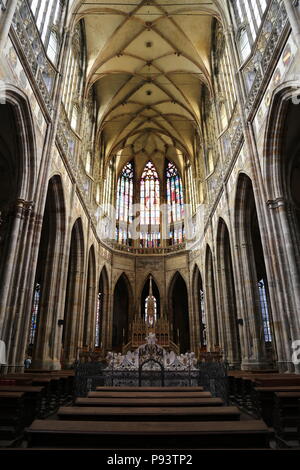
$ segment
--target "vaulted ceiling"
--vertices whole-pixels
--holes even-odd
[[[203,84],[211,89],[210,51],[211,47],[211,30],[213,17],[218,17],[214,2],[199,0],[108,0],[100,2],[82,2],[76,14],[77,19],[84,18],[87,43],[87,82],[89,88],[93,83],[99,107],[99,131],[105,142],[106,156],[118,155],[122,164],[134,157],[138,160],[138,166],[142,167],[149,158],[158,163],[162,160],[162,156],[167,156],[179,164],[183,163],[184,158],[192,159],[195,151],[195,134],[200,127],[201,91]]]

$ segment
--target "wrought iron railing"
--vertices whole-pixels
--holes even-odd
[[[124,386],[132,387],[141,386],[170,386],[179,387],[202,386],[207,390],[211,392],[214,397],[221,397],[227,404],[229,399],[228,390],[227,364],[219,362],[199,363],[196,369],[178,370],[167,370],[162,368],[153,370],[145,370],[142,368],[135,370],[114,370],[113,368],[107,369],[107,365],[103,362],[91,362],[87,363],[76,363],[75,368],[75,386],[74,391],[75,397],[87,395],[88,391],[96,390],[97,386],[117,387]]]

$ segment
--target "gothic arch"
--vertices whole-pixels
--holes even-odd
[[[82,221],[79,217],[72,226],[69,254],[68,272],[67,281],[65,304],[64,322],[62,343],[63,349],[63,360],[64,366],[71,366],[76,358],[77,352],[77,348],[82,346],[83,312],[82,312],[84,289],[84,267],[85,245]]]
[[[286,136],[286,123],[291,107],[292,99],[296,99],[295,103],[299,102],[300,86],[299,81],[292,81],[279,86],[274,90],[269,108],[264,138],[264,166],[263,166],[268,199],[273,200],[283,196],[285,183],[282,168],[283,159],[287,156],[283,154],[283,142]],[[299,105],[294,104],[295,109],[298,110]]]
[[[220,326],[218,321],[217,310],[216,287],[216,280],[212,252],[209,244],[207,244],[205,254],[205,290],[206,294],[205,301],[205,306],[207,314],[208,340],[208,348],[213,351],[220,346]]]
[[[188,291],[186,282],[180,272],[176,271],[169,285],[168,303],[169,305],[169,320],[172,328],[171,335],[173,332],[173,340],[176,344],[180,344],[180,352],[184,353],[190,350],[190,331],[189,310]]]
[[[36,226],[34,222],[35,213],[33,203],[36,187],[36,168],[37,164],[35,131],[29,101],[25,94],[16,87],[10,84],[5,84],[5,90],[0,82],[1,93],[5,93],[5,103],[0,105],[0,119],[1,123],[0,136],[0,204],[1,221],[0,240],[0,338],[5,341],[9,354],[8,361],[12,364],[23,363],[26,346],[27,336],[24,332],[28,326],[28,319],[31,308],[30,293],[32,286],[24,286],[24,278],[33,283],[34,270],[29,269],[31,260],[32,262],[35,245],[33,241],[36,234]],[[13,270],[12,266],[19,267]]]
[[[109,302],[110,296],[110,289],[109,278],[107,268],[104,264],[100,273],[99,279],[98,290],[98,306],[97,304],[98,311],[98,320],[95,315],[95,322],[94,320],[95,330],[95,338],[96,338],[95,345],[98,347],[102,347],[106,349],[108,341],[108,336],[107,332],[108,320]],[[99,324],[97,326],[97,319]],[[96,337],[98,332],[98,338]]]
[[[133,294],[130,282],[126,274],[123,272],[119,277],[114,287],[113,302],[112,336],[112,348],[116,351],[121,351],[123,345],[127,344],[129,337],[129,326],[133,316],[132,312],[133,300]]]
[[[35,367],[42,367],[47,366],[52,361],[57,362],[56,367],[59,365],[59,358],[56,357],[55,344],[55,336],[57,331],[58,309],[56,303],[59,299],[60,287],[62,279],[63,260],[61,254],[65,246],[66,226],[66,214],[63,188],[61,179],[59,175],[54,175],[49,181],[45,204],[39,247],[35,278],[35,286],[33,300],[33,314],[30,319],[29,338],[30,356],[33,352],[33,363]]]
[[[93,347],[94,330],[93,326],[97,302],[96,301],[96,260],[95,249],[94,245],[91,245],[88,256],[87,272],[86,281],[85,304],[84,324],[83,335],[83,346],[89,348]]]
[[[222,315],[221,320],[222,324],[224,347],[224,352],[227,360],[232,366],[239,367],[241,360],[241,350],[238,326],[237,307],[235,281],[232,257],[231,240],[227,225],[221,217],[218,224],[216,244],[217,262],[218,276],[220,299],[220,304],[222,307]]]
[[[5,112],[5,108],[9,105],[12,109],[17,129],[18,154],[20,166],[19,173],[21,177],[19,181],[19,185],[18,198],[27,201],[33,201],[36,185],[37,164],[36,147],[35,127],[28,96],[20,89],[10,84],[5,84],[5,104],[1,104],[1,112]],[[5,122],[2,117],[0,122],[4,123]]]
[[[248,332],[245,327],[242,331],[248,336],[247,343],[250,350],[250,354],[258,363],[260,367],[271,366],[273,365],[275,350],[271,307],[269,295],[268,279],[262,242],[253,188],[251,179],[246,174],[241,173],[238,178],[235,206],[235,216],[234,223],[236,235],[237,253],[240,264],[240,273],[241,277],[243,302],[243,310],[246,315],[244,326],[248,325]],[[263,280],[263,293],[260,287]],[[267,336],[271,337],[273,340],[267,340]],[[265,334],[266,330],[270,331],[268,335]]]
[[[206,350],[207,343],[206,332],[206,322],[205,299],[205,294],[204,289],[203,278],[201,272],[197,263],[195,263],[192,276],[192,289],[193,295],[192,295],[194,315],[195,331],[195,336],[196,346],[200,345],[201,350]]]

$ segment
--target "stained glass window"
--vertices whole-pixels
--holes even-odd
[[[270,320],[268,304],[266,288],[265,283],[263,279],[262,279],[258,282],[259,294],[260,306],[262,315],[263,325],[264,339],[266,343],[268,343],[272,342],[272,336],[271,331]]]
[[[125,244],[130,242],[130,235],[129,224],[133,218],[133,196],[134,174],[134,170],[133,163],[129,162],[124,167],[118,181],[117,192],[116,221],[117,220],[116,240],[120,243],[125,243]]]
[[[183,243],[183,226],[182,221],[184,217],[184,209],[183,190],[182,181],[177,168],[173,163],[169,162],[168,163],[166,171],[168,215],[168,221],[170,225],[170,233],[169,237],[172,244]]]
[[[182,181],[178,171],[176,167],[173,163],[169,162],[167,168],[166,172],[167,180],[167,201],[169,208],[169,222],[174,222],[182,220],[184,217],[184,211],[183,192]]]
[[[142,247],[156,247],[160,245],[160,184],[157,171],[151,160],[145,166],[141,179],[140,186],[140,225],[141,223],[140,241]]]
[[[34,296],[33,303],[31,320],[30,329],[29,344],[32,345],[34,344],[36,334],[38,314],[40,301],[40,284],[36,284],[34,292]]]

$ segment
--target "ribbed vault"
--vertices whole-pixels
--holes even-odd
[[[98,133],[105,145],[105,156],[108,160],[113,155],[119,155],[119,160],[124,163],[133,157],[145,162],[151,158],[154,161],[166,156],[181,165],[185,159],[193,159],[195,151],[195,139],[201,138],[200,128],[201,114],[201,92],[203,85],[211,89],[210,53],[211,45],[211,30],[213,17],[218,17],[217,9],[214,3],[209,1],[183,0],[140,0],[116,1],[109,0],[100,2],[82,2],[75,14],[76,21],[84,18],[87,44],[87,91],[94,84],[99,108],[98,123]]]

